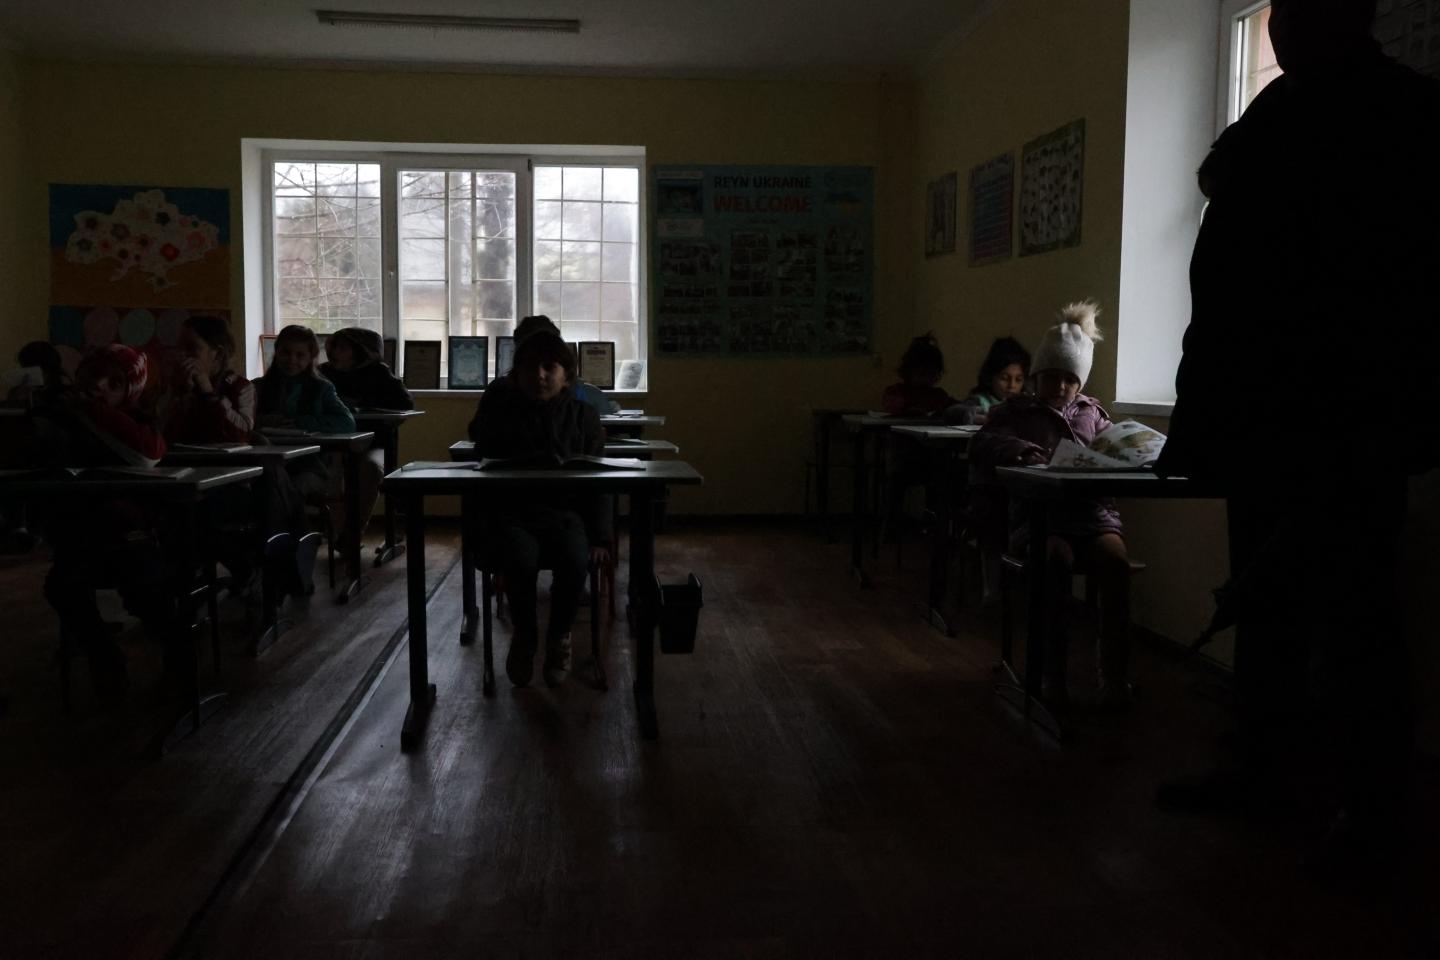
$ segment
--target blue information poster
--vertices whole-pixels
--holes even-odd
[[[655,168],[651,241],[656,348],[666,355],[827,355],[868,353],[872,347],[873,171],[869,167],[688,166]]]

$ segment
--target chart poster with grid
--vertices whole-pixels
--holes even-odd
[[[661,354],[674,356],[827,355],[863,354],[871,351],[873,259],[874,169],[867,167],[711,166],[659,167],[653,171],[651,251],[656,347]]]

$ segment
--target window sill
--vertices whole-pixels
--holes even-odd
[[[1110,411],[1120,414],[1161,417],[1170,417],[1173,411],[1174,402],[1149,402],[1121,401],[1117,400],[1110,405]]]

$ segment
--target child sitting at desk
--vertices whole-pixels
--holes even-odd
[[[569,634],[576,616],[589,565],[607,563],[612,519],[609,497],[536,494],[516,497],[495,507],[490,518],[492,551],[504,573],[514,630],[505,664],[512,684],[522,687],[530,682],[537,643],[536,580],[541,567],[553,569],[550,617],[546,633],[544,675],[547,685],[558,685],[569,671]],[[571,388],[577,363],[574,352],[557,334],[543,331],[530,335],[517,345],[512,372],[488,385],[468,429],[481,458],[520,458],[554,456],[597,455],[603,452],[603,436],[596,410],[578,399]]]
[[[276,337],[274,358],[266,374],[257,380],[257,410],[260,428],[275,427],[322,433],[342,433],[355,431],[354,416],[339,398],[334,385],[320,375],[317,365],[320,350],[318,338],[312,330],[300,325],[287,325]],[[349,564],[348,533],[340,487],[341,469],[328,470],[320,458],[303,458],[292,469],[291,475],[304,500],[312,502],[328,499],[337,543]],[[352,576],[358,576],[359,571],[349,571]]]
[[[197,315],[186,318],[180,336],[182,379],[170,391],[165,419],[165,437],[170,444],[248,444],[252,440],[257,413],[256,388],[232,368],[236,345],[226,320],[215,315]],[[290,594],[308,594],[319,535],[309,533],[302,497],[289,473],[279,464],[267,463],[262,480],[247,490],[222,491],[216,509],[245,533],[240,538],[223,536],[218,546],[219,558],[240,588],[246,585],[253,569],[252,556],[260,550],[254,539],[264,542],[280,590]]]
[[[897,372],[901,381],[886,388],[882,396],[881,407],[886,414],[909,417],[929,417],[955,405],[957,401],[938,385],[944,373],[944,357],[933,334],[927,333],[912,340],[902,357]]]
[[[946,421],[953,424],[968,425],[980,425],[985,423],[992,407],[1023,393],[1030,369],[1031,356],[1015,337],[999,337],[993,341],[979,371],[976,385],[965,399],[944,412]]]
[[[45,519],[45,529],[54,547],[54,561],[44,586],[45,596],[60,617],[61,629],[87,653],[97,696],[108,702],[119,699],[126,685],[125,655],[109,634],[96,603],[95,590],[109,585],[117,588],[127,610],[142,621],[149,632],[164,642],[166,673],[173,681],[188,639],[179,628],[162,536],[153,518],[137,504],[120,498],[90,503],[68,502]],[[76,370],[76,384],[81,396],[69,411],[54,415],[48,453],[55,464],[73,467],[116,465],[153,466],[165,452],[165,441],[138,405],[147,384],[148,365],[145,355],[120,344],[112,344],[88,354]]]
[[[17,369],[6,374],[7,381],[13,378],[15,382],[8,388],[4,406],[25,409],[38,409],[60,403],[70,386],[69,378],[65,375],[59,351],[47,341],[33,341],[23,346],[17,356]]]
[[[414,403],[408,390],[383,361],[383,340],[377,332],[360,328],[343,328],[330,335],[326,345],[327,362],[321,365],[320,373],[334,385],[341,400],[353,410],[373,409],[412,410]],[[376,445],[358,465],[360,522],[358,528],[364,530],[368,525],[378,497],[379,485],[384,473],[384,448]]]
[[[620,409],[619,403],[606,396],[602,390],[580,379],[577,372],[569,387],[581,401],[595,407],[598,413],[602,415],[612,414]],[[525,316],[516,327],[514,333],[514,344],[517,351],[522,341],[534,333],[547,332],[560,336],[560,330],[547,315]]]
[[[982,478],[996,466],[1046,464],[1063,438],[1086,446],[1111,423],[1106,413],[1094,399],[1080,393],[1091,371],[1095,341],[1099,340],[1096,305],[1085,301],[1064,307],[1057,323],[1046,332],[1034,357],[1036,394],[1020,394],[995,407],[969,449],[971,465]],[[1064,705],[1065,613],[1072,573],[1078,561],[1098,583],[1101,608],[1099,647],[1100,706],[1120,710],[1132,701],[1128,680],[1129,639],[1129,563],[1119,516],[1109,501],[1083,500],[1057,503],[1049,518],[1048,567],[1056,576],[1051,583],[1033,585],[1046,591],[1054,606],[1044,685],[1047,700]],[[1028,534],[1021,511],[1015,508],[1011,525],[1011,549],[1022,550]]]

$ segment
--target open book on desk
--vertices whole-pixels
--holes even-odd
[[[315,432],[289,427],[263,427],[259,432],[263,435],[270,438],[302,438],[314,436]]]
[[[556,455],[552,456],[505,458],[485,458],[479,462],[478,469],[489,471],[512,470],[565,470],[597,472],[611,470],[644,470],[646,466],[644,461],[634,458],[612,458],[588,455],[575,455],[565,459]]]
[[[1087,447],[1068,439],[1061,440],[1046,468],[1055,472],[1112,471],[1140,471],[1149,470],[1163,448],[1166,436],[1133,420],[1116,422],[1097,435]]]
[[[480,463],[473,461],[412,461],[404,464],[400,467],[401,471],[439,470],[456,471],[473,471],[480,468]]]

